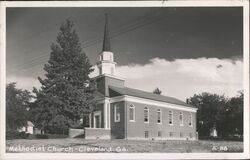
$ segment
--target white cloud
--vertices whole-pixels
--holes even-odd
[[[8,82],[6,83],[17,82],[17,88],[20,89],[24,89],[28,90],[32,92],[33,88],[33,87],[40,88],[41,86],[41,85],[37,78],[29,77],[24,77],[18,76],[20,77],[14,76],[10,76],[12,77],[7,77],[6,81]]]
[[[173,61],[169,61],[165,59],[155,58],[151,59],[149,63],[144,65],[135,64],[131,64],[124,66],[117,66],[116,71],[118,76],[122,77],[126,79],[126,86],[152,92],[152,90],[158,87],[163,91],[163,95],[174,97],[183,100],[194,95],[203,92],[207,92],[221,94],[225,94],[225,96],[231,97],[237,95],[239,90],[243,90],[243,62],[239,60],[232,61],[231,59],[205,58],[189,59],[177,59]],[[21,77],[8,77],[6,82],[17,82],[17,87],[24,89],[32,90],[33,86],[37,87],[41,86],[37,78]],[[91,75],[91,77],[98,75],[98,70],[96,66],[94,66],[95,70]]]
[[[140,89],[151,92],[154,88],[158,87],[162,90],[164,95],[175,97],[184,100],[194,94],[198,94],[202,92],[207,92],[220,94],[224,94],[229,97],[235,96],[239,90],[243,90],[243,62],[239,60],[233,62],[229,59],[208,58],[188,59],[177,59],[173,61],[169,61],[164,59],[156,58],[150,60],[150,63],[143,65],[135,64],[124,66],[117,66],[117,75],[126,78],[126,86],[134,88]],[[220,65],[220,67],[216,66]]]

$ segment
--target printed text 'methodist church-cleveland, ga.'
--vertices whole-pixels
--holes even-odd
[[[116,64],[114,61],[114,55],[111,50],[107,22],[107,15],[106,17],[104,34],[103,47],[102,51],[99,55],[99,60],[97,63],[99,70],[99,75],[93,78],[96,82],[97,86],[97,91],[95,95],[97,100],[97,105],[89,116],[89,127],[84,128],[85,136],[86,139],[154,139],[156,140],[161,139],[166,140],[170,139],[177,140],[197,140],[196,125],[196,116],[197,108],[175,98],[155,94],[131,88],[126,87],[124,79],[116,76]]]

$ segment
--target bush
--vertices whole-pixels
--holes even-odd
[[[8,130],[10,131],[6,131],[6,138],[7,140],[16,139],[25,139],[29,137],[29,133],[14,131],[16,130]]]
[[[40,139],[48,139],[49,137],[49,135],[47,134],[37,134],[36,133],[35,138]]]
[[[58,134],[50,134],[49,137],[49,139],[55,139],[60,138],[64,138],[68,137],[68,135]]]

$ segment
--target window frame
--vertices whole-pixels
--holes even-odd
[[[193,120],[192,113],[189,113],[189,123],[188,121],[189,125],[188,123],[189,127],[191,127],[193,126]]]
[[[169,125],[174,125],[173,124],[174,122],[173,121],[173,114],[174,114],[172,110],[169,110],[169,123],[168,121]],[[171,114],[171,124],[170,123],[170,112]]]
[[[120,113],[120,105],[119,107],[116,103],[114,106],[114,122],[120,122],[121,117],[120,116],[121,116]],[[117,108],[119,108],[119,116],[118,115],[119,119],[117,119],[117,118]]]
[[[182,111],[179,113],[179,115],[180,126],[184,126],[184,124],[183,119],[184,115]],[[180,118],[181,116],[182,118],[181,120]]]
[[[132,104],[130,104],[129,109],[129,122],[135,122],[135,106]],[[131,117],[130,113],[130,109],[133,109],[133,120],[130,119],[130,115]]]
[[[143,120],[144,118],[144,123],[149,123],[149,109],[146,105],[146,108],[145,106],[143,112],[144,110],[144,115],[143,113],[144,117]],[[145,112],[147,109],[147,121],[145,121]]]
[[[162,110],[161,109],[157,109],[157,124],[162,124]],[[159,116],[158,118],[158,113],[160,113],[160,122],[158,122],[159,118],[158,120]]]

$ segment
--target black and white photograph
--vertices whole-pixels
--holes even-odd
[[[31,159],[36,158],[75,159],[149,159],[177,159],[198,158],[245,159],[249,158],[249,1],[234,1],[230,3],[223,2],[218,5],[210,3],[199,6],[199,2],[187,3],[162,1],[156,2],[116,2],[103,2],[98,3],[86,2],[59,2],[49,3],[39,2],[1,3],[1,17],[5,17],[1,22],[1,41],[1,107],[1,159]]]

